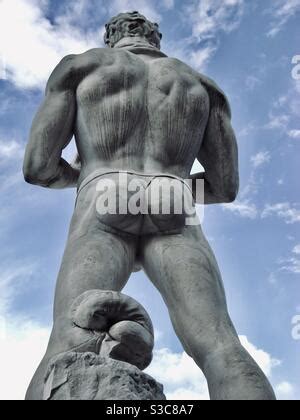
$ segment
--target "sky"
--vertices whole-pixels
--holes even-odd
[[[54,288],[76,195],[74,190],[53,191],[25,184],[22,175],[22,161],[32,119],[43,97],[46,81],[53,69],[63,56],[103,46],[104,25],[111,16],[120,12],[138,10],[159,24],[163,34],[162,49],[167,55],[181,59],[195,69],[214,79],[227,95],[232,108],[233,124],[238,139],[241,183],[238,199],[232,204],[205,207],[203,229],[216,255],[226,288],[229,310],[242,342],[267,374],[279,399],[300,400],[300,231],[299,159],[300,153],[300,48],[300,0],[110,0],[0,0],[0,298],[0,399],[23,399],[28,384],[45,350],[51,327]],[[169,399],[209,399],[205,379],[192,360],[184,352],[174,332],[162,299],[142,272],[132,276],[124,291],[144,305],[153,320],[156,336],[154,361],[147,371],[164,384]],[[65,158],[71,159],[75,148],[71,145],[65,152]],[[195,161],[195,172],[200,165]]]

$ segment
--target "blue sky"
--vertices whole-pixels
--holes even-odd
[[[300,51],[297,41],[300,35],[300,0],[185,0],[134,0],[113,0],[109,2],[98,0],[0,0],[0,229],[0,355],[0,399],[22,398],[31,375],[45,348],[51,324],[54,287],[74,204],[75,191],[50,191],[24,184],[21,172],[23,154],[33,116],[42,99],[44,86],[52,69],[63,56],[70,53],[79,53],[93,47],[102,46],[103,26],[110,16],[122,11],[138,10],[159,23],[164,36],[161,49],[169,55],[177,57],[214,79],[229,96],[239,146],[241,187],[237,201],[231,205],[206,207],[203,228],[216,254],[226,287],[230,312],[243,342],[268,375],[280,399],[300,399],[300,342],[292,337],[292,319],[300,313],[300,238],[299,234],[300,216],[299,176],[300,128],[300,74],[292,60]],[[173,331],[162,298],[141,272],[132,276],[125,292],[140,301],[150,313],[156,330],[156,353],[150,372],[165,385],[170,398],[208,398],[205,381],[190,359],[185,355]],[[66,157],[71,158],[75,149],[71,146],[66,152]]]

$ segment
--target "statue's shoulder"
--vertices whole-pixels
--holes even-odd
[[[91,63],[95,61],[99,63],[100,63],[104,60],[109,57],[111,57],[116,54],[115,50],[111,48],[103,47],[105,48],[94,48],[87,51],[82,54],[76,55],[76,59],[79,65],[80,61],[82,64],[85,60]]]
[[[57,66],[62,72],[74,72],[79,71],[83,69],[86,70],[90,67],[94,67],[96,65],[100,65],[101,58],[107,56],[107,48],[94,48],[80,54],[72,54],[65,56]]]
[[[64,57],[55,68],[51,74],[47,84],[47,91],[55,89],[64,88],[75,88],[82,79],[82,78],[101,65],[101,58],[107,56],[107,48],[95,48],[87,51],[81,54],[71,54]]]
[[[224,92],[217,84],[214,80],[201,73],[200,73],[194,69],[189,65],[185,63],[179,59],[172,57],[167,57],[167,60],[173,62],[176,67],[177,67],[179,71],[185,71],[189,73],[194,75],[204,87],[209,95],[210,96],[214,96],[222,98],[226,100],[227,102],[227,100],[226,96]]]
[[[209,96],[212,105],[218,105],[224,107],[226,107],[228,112],[230,113],[230,106],[226,95],[224,92],[214,80],[201,73],[198,73],[198,76],[201,83],[205,88]]]

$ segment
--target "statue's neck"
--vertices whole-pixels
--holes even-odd
[[[146,38],[138,37],[127,37],[123,38],[115,44],[114,49],[125,49],[131,52],[138,54],[143,54],[154,55],[163,57],[167,57],[166,55],[157,48],[149,43]]]

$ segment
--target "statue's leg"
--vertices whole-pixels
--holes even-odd
[[[142,263],[146,273],[161,293],[168,307],[174,328],[186,351],[196,362],[207,378],[210,394],[212,400],[272,400],[276,398],[267,378],[252,358],[242,346],[228,314],[226,300],[220,273],[213,253],[202,232],[200,226],[190,226],[184,228],[182,234],[165,236],[153,236],[144,238],[142,243],[141,254]]]
[[[44,377],[49,361],[53,356],[68,350],[71,338],[69,333],[71,321],[69,311],[73,301],[84,292],[95,289],[121,291],[125,285],[133,269],[136,255],[136,240],[132,237],[123,237],[107,232],[102,231],[94,220],[86,215],[80,215],[76,210],[71,226],[68,242],[63,259],[57,283],[54,313],[54,324],[47,352],[34,377],[27,392],[26,398],[32,400],[38,400],[42,399],[44,383]]]

